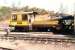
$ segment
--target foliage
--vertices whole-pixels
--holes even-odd
[[[0,16],[8,16],[10,12],[10,8],[8,7],[1,7],[0,10]]]
[[[39,8],[35,7],[29,8],[29,6],[21,7],[23,8],[18,8],[14,6],[12,6],[12,8],[4,6],[0,8],[0,19],[1,17],[5,18],[5,16],[9,16],[12,11],[23,11],[28,12],[33,11],[38,13],[39,14],[46,14],[50,12],[50,14],[54,14],[52,13],[54,12],[51,13],[51,12],[44,9]]]
[[[31,11],[38,12],[40,14],[44,14],[48,13],[47,10],[38,8],[36,7],[30,8],[27,6],[25,7],[23,7],[22,10],[26,12]]]

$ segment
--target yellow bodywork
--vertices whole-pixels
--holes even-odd
[[[36,15],[35,21],[34,19],[33,25],[42,25],[49,26],[53,26],[58,25],[58,23],[59,21],[55,18],[52,19],[47,16],[49,15],[38,15],[37,17]]]
[[[13,12],[15,13],[11,13],[11,17],[9,21],[9,25],[12,26],[29,26],[29,24],[36,25],[40,25],[53,26],[58,25],[58,20],[53,19],[49,19],[49,18],[43,16],[39,16],[39,15],[35,17],[33,22],[31,23],[27,20],[29,19],[25,20],[22,20],[22,14],[27,14],[32,13],[34,12]],[[17,20],[12,20],[12,15],[15,14],[17,15]],[[32,18],[31,20],[33,20]]]
[[[37,24],[42,25],[40,24],[44,25],[42,24],[49,25],[58,25],[58,21],[53,21],[51,20],[47,21],[49,20],[45,21],[36,21],[32,24]]]
[[[28,20],[22,20],[22,14],[26,14],[26,15],[30,13],[33,13],[31,12],[23,12],[19,11],[21,12],[15,12],[11,13],[11,17],[9,21],[9,25],[12,26],[29,26],[29,24]],[[12,20],[12,17],[14,14],[17,15],[17,19],[16,20]]]
[[[16,24],[20,21],[11,21],[9,25],[14,26],[28,26],[29,24],[29,22],[27,21],[21,21],[21,24]]]

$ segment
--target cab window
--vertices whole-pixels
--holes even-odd
[[[22,14],[22,20],[27,20],[27,15],[26,14]]]
[[[13,14],[15,15],[12,15],[12,20],[17,20],[17,15]]]

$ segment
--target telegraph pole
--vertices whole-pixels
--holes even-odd
[[[67,13],[67,11],[68,7],[61,2],[59,9],[59,14],[60,12],[61,16],[66,13]]]
[[[61,2],[59,10],[59,13],[62,14],[64,13],[64,7],[62,2]]]
[[[74,6],[73,12],[74,20],[74,34],[75,32],[75,2],[73,6]]]

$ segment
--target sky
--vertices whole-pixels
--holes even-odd
[[[52,11],[53,9],[56,13],[57,12],[61,10],[60,6],[63,5],[62,8],[63,9],[65,9],[64,12],[69,13],[73,13],[74,9],[75,0],[0,0],[0,6],[7,6],[11,7],[13,3],[14,4],[15,4],[16,7],[21,7],[29,5],[27,6],[32,7],[36,7],[41,8]]]

